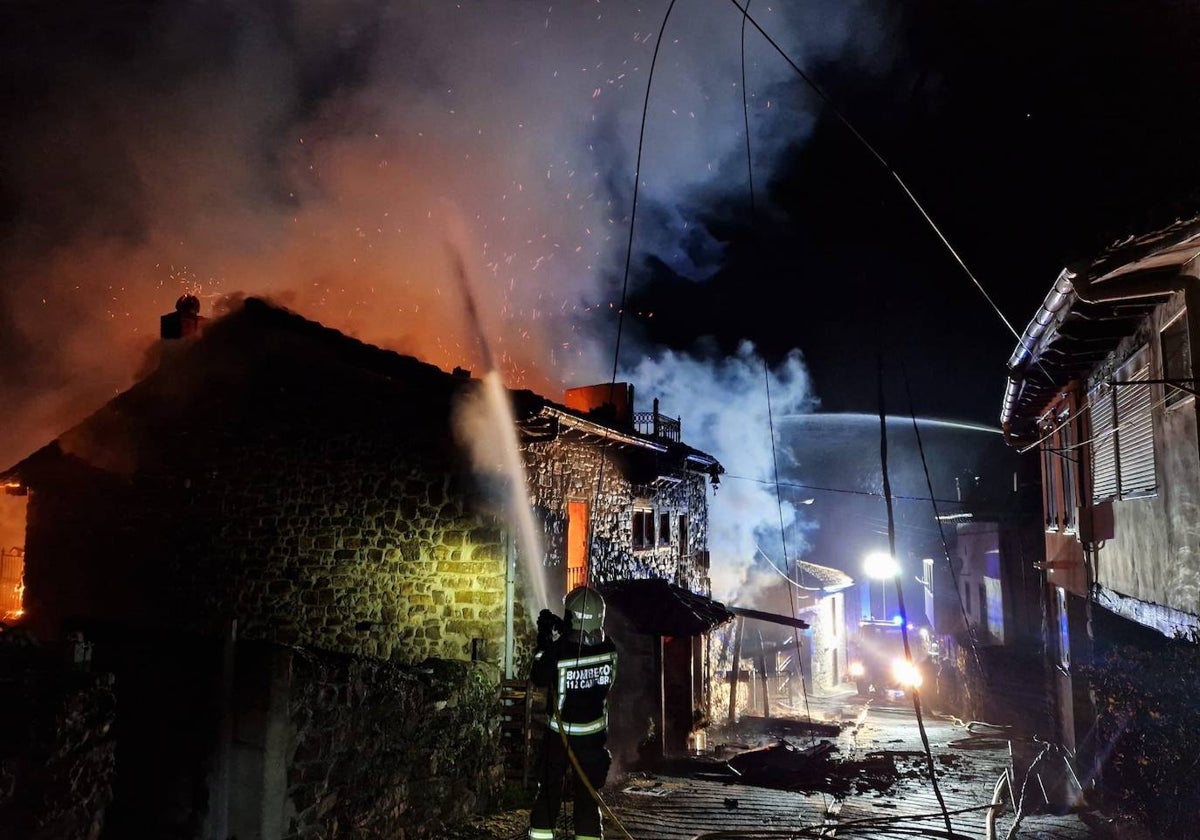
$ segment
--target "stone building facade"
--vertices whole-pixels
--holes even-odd
[[[481,675],[492,685],[522,673],[532,640],[532,609],[510,526],[475,474],[453,431],[456,414],[479,381],[365,344],[253,298],[236,311],[197,330],[178,330],[156,370],[80,424],[2,475],[28,495],[25,549],[24,623],[38,638],[55,639],[72,630],[97,639],[97,660],[116,669],[136,667],[135,648],[149,661],[169,667],[174,647],[197,648],[193,689],[204,696],[202,717],[213,727],[200,784],[216,791],[225,775],[282,773],[282,801],[312,821],[316,813],[293,802],[311,769],[269,770],[262,762],[269,749],[232,750],[239,721],[256,720],[250,739],[266,742],[257,710],[275,708],[268,686],[244,677],[247,644],[348,656],[412,669],[438,659],[472,663],[462,688]],[[533,508],[545,537],[544,565],[552,597],[565,593],[572,564],[592,582],[658,577],[707,595],[707,483],[721,472],[716,460],[673,440],[638,432],[629,416],[615,418],[575,409],[526,391],[510,393]],[[587,539],[582,543],[568,511],[586,504]],[[474,799],[486,799],[491,773],[481,766]],[[224,818],[210,814],[196,823],[210,833]],[[500,757],[494,730],[481,754]],[[219,797],[197,796],[197,808],[212,811]]]

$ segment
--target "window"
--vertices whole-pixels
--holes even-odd
[[[1070,409],[1066,408],[1045,418],[1041,431],[1044,439],[1042,447],[1042,462],[1045,526],[1048,531],[1075,532],[1077,524],[1078,493],[1077,463],[1080,456],[1074,418]]]
[[[1042,433],[1045,437],[1042,446],[1042,465],[1043,505],[1046,530],[1051,531],[1058,531],[1061,517],[1060,506],[1060,465],[1062,453],[1057,452],[1058,434],[1043,428]]]
[[[1146,349],[1144,348],[1116,372],[1112,383],[1100,385],[1089,394],[1089,417],[1092,427],[1093,500],[1121,499],[1152,494],[1156,488],[1152,395],[1149,380],[1150,369]]]
[[[1152,493],[1156,488],[1151,386],[1147,383],[1150,371],[1148,360],[1135,364],[1136,358],[1121,369],[1117,374],[1116,405],[1117,428],[1116,437],[1118,484],[1121,498]]]
[[[1164,387],[1164,401],[1167,406],[1177,404],[1191,395],[1189,390],[1173,387],[1171,383],[1175,382],[1189,389],[1193,389],[1187,315],[1183,312],[1160,332],[1160,345],[1162,360],[1162,378],[1168,382]]]
[[[1088,394],[1088,411],[1091,430],[1092,482],[1092,495],[1094,501],[1102,501],[1114,497],[1117,493],[1115,449],[1113,414],[1114,409],[1113,396],[1113,387],[1103,383]]]
[[[1074,533],[1077,529],[1077,518],[1079,502],[1077,466],[1079,462],[1080,453],[1075,426],[1075,419],[1068,409],[1059,415],[1058,448],[1059,452],[1058,463],[1061,473],[1063,523],[1066,531]]]
[[[632,542],[634,550],[642,550],[655,548],[655,518],[654,511],[649,509],[635,509],[633,513],[632,526]]]
[[[659,546],[669,546],[671,539],[670,521],[671,517],[669,512],[660,512],[659,517],[657,538]]]
[[[566,590],[569,591],[578,586],[586,584],[588,579],[588,543],[589,511],[587,502],[579,501],[569,501],[567,507],[567,549]]]
[[[688,558],[690,549],[689,544],[689,539],[686,514],[679,514],[677,521],[677,528],[680,558]]]

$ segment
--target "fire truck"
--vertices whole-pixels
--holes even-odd
[[[888,692],[900,692],[920,687],[923,681],[922,672],[931,654],[928,630],[909,627],[909,646],[912,657],[911,663],[905,656],[902,624],[897,620],[889,621],[866,619],[860,621],[855,636],[851,641],[851,652],[849,674],[855,681],[859,694],[866,696],[874,694],[882,695]]]

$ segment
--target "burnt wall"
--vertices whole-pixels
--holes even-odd
[[[564,593],[566,569],[566,511],[569,500],[588,503],[592,534],[589,550],[590,578],[597,583],[627,579],[662,578],[704,595],[710,594],[705,553],[708,538],[707,479],[703,475],[685,472],[677,463],[655,463],[659,456],[625,450],[612,444],[603,450],[597,437],[584,442],[566,433],[551,441],[526,444],[524,448],[532,503],[546,525],[546,573],[552,592]],[[635,506],[669,513],[671,525],[670,541],[650,548],[633,548],[632,515]],[[687,516],[687,552],[681,550],[678,516]],[[661,473],[674,480],[657,483],[652,479]],[[646,481],[630,480],[640,475],[648,477]]]

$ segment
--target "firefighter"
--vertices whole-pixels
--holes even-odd
[[[543,733],[537,795],[531,810],[529,840],[553,840],[567,773],[573,769],[572,754],[587,780],[575,778],[573,819],[576,840],[600,840],[602,831],[598,798],[594,793],[604,785],[612,759],[607,747],[607,697],[615,676],[617,655],[615,646],[604,633],[605,604],[602,595],[594,589],[581,585],[564,596],[564,619],[545,608],[537,619],[537,646],[531,670],[531,681],[547,689],[547,729]]]

